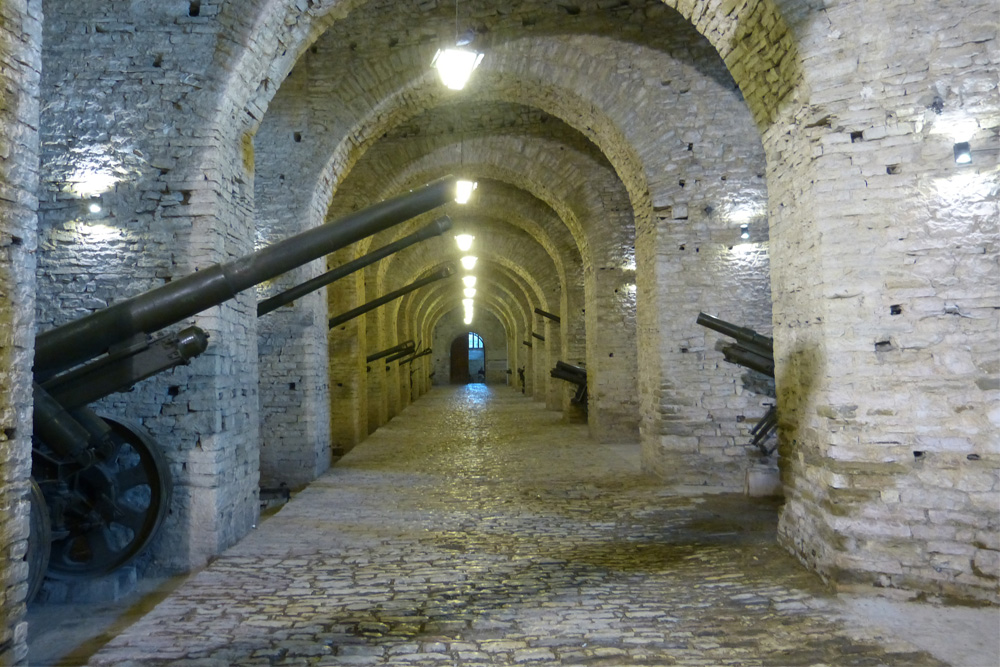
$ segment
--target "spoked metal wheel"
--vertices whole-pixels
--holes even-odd
[[[48,565],[52,535],[48,508],[41,490],[35,480],[31,478],[29,521],[29,532],[27,550],[25,558],[28,564],[29,578],[28,582],[29,586],[26,602],[31,602],[36,596],[42,585]]]
[[[115,447],[112,455],[82,471],[73,474],[55,491],[59,496],[58,501],[50,497],[50,504],[58,502],[62,508],[62,520],[55,519],[48,575],[59,578],[84,578],[104,575],[128,563],[144,549],[155,535],[168,510],[172,488],[169,470],[157,446],[148,433],[136,424],[104,418],[112,430]]]

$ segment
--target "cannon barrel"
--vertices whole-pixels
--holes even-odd
[[[242,291],[441,205],[454,197],[456,178],[449,176],[406,194],[381,202],[328,224],[318,226],[228,263],[215,265],[113,305],[39,335],[35,343],[35,373],[57,372],[99,355],[138,334],[154,332],[229,300]]]
[[[561,323],[561,318],[555,314],[545,311],[540,308],[535,308],[534,313],[549,319],[557,323]]]
[[[733,344],[722,346],[723,355],[726,361],[757,371],[774,379],[774,361],[772,356],[764,356],[751,349],[746,348],[738,344]]]
[[[413,352],[415,345],[414,341],[412,339],[404,342],[368,356],[366,359],[366,363],[370,363],[379,359],[400,353],[408,354]]]
[[[331,270],[306,282],[258,303],[257,310],[258,317],[265,315],[306,295],[330,284],[360,269],[418,242],[440,235],[451,228],[452,222],[448,216],[443,216],[414,233]]]
[[[415,281],[408,285],[385,295],[340,315],[330,318],[328,325],[331,329],[355,318],[430,283],[452,276],[455,270],[448,266],[440,269],[426,277]]]
[[[405,364],[410,363],[416,359],[423,357],[432,353],[432,348],[428,347],[420,352],[413,355],[401,361],[400,364],[401,366]]]
[[[577,366],[561,361],[556,361],[556,368],[564,372],[580,376],[586,379],[587,372],[585,368]]]
[[[758,333],[754,330],[736,325],[706,314],[702,312],[697,316],[696,323],[711,329],[738,341],[751,351],[761,356],[773,357],[773,339]]]

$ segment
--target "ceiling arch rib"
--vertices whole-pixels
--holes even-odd
[[[526,320],[530,320],[530,313],[533,312],[534,304],[526,285],[520,282],[517,276],[505,271],[503,267],[497,266],[491,270],[478,272],[477,276],[484,282],[484,294],[502,293],[502,301],[510,302],[512,311],[524,313]],[[443,286],[429,291],[412,300],[404,316],[413,317],[422,310],[426,309],[427,305],[433,298],[442,299],[455,298],[460,304],[462,297],[461,293],[454,285],[447,292]]]
[[[530,326],[531,316],[533,309],[529,296],[517,284],[498,272],[484,277],[484,282],[489,284],[489,289],[485,290],[481,298],[477,293],[477,299],[490,298],[499,303],[503,303],[510,314],[512,320],[521,321],[525,327]],[[452,303],[461,304],[462,297],[460,293],[440,287],[429,291],[409,304],[405,317],[410,318],[414,321],[423,317],[422,313],[426,313],[438,307]]]

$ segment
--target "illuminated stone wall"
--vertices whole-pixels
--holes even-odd
[[[0,92],[0,134],[3,146],[0,166],[0,282],[0,392],[0,563],[0,665],[24,664],[27,653],[27,624],[24,620],[28,582],[28,565],[26,558],[28,539],[31,412],[31,374],[34,334],[31,318],[35,295],[34,277],[38,164],[38,101],[41,37],[41,2],[0,2]]]

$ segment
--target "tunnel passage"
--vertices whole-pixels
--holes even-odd
[[[107,644],[88,663],[96,666],[161,659],[245,663],[255,660],[391,665],[484,664],[725,664],[738,661],[788,665],[838,662],[844,655],[862,664],[933,666],[944,664],[898,639],[876,639],[878,632],[836,619],[822,609],[822,583],[774,544],[775,504],[731,495],[696,497],[669,493],[638,468],[639,445],[605,446],[588,438],[585,426],[561,424],[558,416],[511,389],[471,384],[437,388],[376,432],[250,536],[174,592],[159,607]]]

